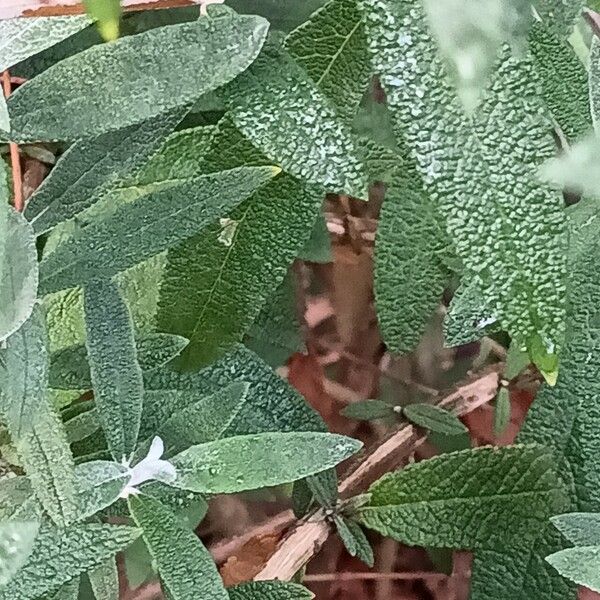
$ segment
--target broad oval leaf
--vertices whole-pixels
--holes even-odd
[[[468,549],[488,548],[497,550],[500,546],[515,543],[526,536],[535,535],[561,504],[563,500],[562,490],[553,470],[552,456],[539,447],[529,446],[516,446],[505,448],[481,448],[442,455],[407,467],[383,477],[370,488],[371,499],[369,505],[359,510],[360,521],[368,527],[410,545]]]
[[[113,214],[103,219],[99,218],[59,246],[41,262],[40,288],[43,295],[78,285],[94,279],[108,278],[169,248],[190,237],[254,193],[260,186],[279,173],[279,169],[271,167],[241,168],[200,177],[177,184],[120,206]]]
[[[13,521],[0,524],[0,587],[5,586],[12,578],[15,574],[27,561],[33,549],[34,544],[39,528],[39,523],[35,522],[24,522]]]
[[[76,33],[90,24],[89,18],[82,16],[68,16],[66,17],[48,17],[20,18],[0,20],[0,72],[5,70],[17,63],[54,45],[66,38]]]
[[[232,437],[194,446],[174,457],[172,461],[179,475],[172,485],[193,491],[208,493],[231,493],[288,483],[331,468],[357,452],[363,446],[359,441],[339,435],[307,432],[303,433],[266,433]]]
[[[142,534],[150,552],[157,565],[160,578],[171,600],[189,600],[193,598],[208,598],[216,600],[228,600],[228,595],[211,556],[200,540],[192,530],[182,524],[175,515],[168,510],[158,501],[148,497],[138,497],[132,496],[128,501],[131,514],[134,520],[142,530]]]
[[[264,41],[269,23],[260,17],[238,15],[231,13],[217,18],[205,18],[192,22],[163,27],[90,48],[58,63],[18,89],[8,100],[12,123],[12,137],[16,140],[69,140],[92,136],[138,123],[196,100],[203,94],[224,85],[249,66],[256,57]]]

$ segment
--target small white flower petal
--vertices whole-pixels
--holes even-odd
[[[153,439],[149,450],[147,456],[144,460],[150,459],[153,460],[157,460],[161,458],[164,453],[164,442],[159,436],[155,436]]]

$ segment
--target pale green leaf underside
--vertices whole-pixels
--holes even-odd
[[[137,360],[137,353],[131,316],[116,284],[109,280],[99,280],[88,283],[84,289],[84,307],[87,336],[86,343],[97,411],[113,458],[118,461],[130,457],[135,449],[140,426],[143,403],[143,386],[142,371]]]
[[[41,528],[34,545],[33,551],[28,561],[6,587],[0,589],[0,600],[31,600],[55,590],[81,573],[99,566],[107,559],[126,547],[139,536],[139,531],[131,527],[90,524],[72,525],[64,529],[57,528],[45,522]]]
[[[506,49],[477,111],[468,119],[449,83],[425,23],[425,16],[419,5],[411,0],[362,0],[366,15],[372,58],[386,90],[389,105],[395,114],[400,138],[405,137],[412,151],[428,191],[446,218],[447,230],[465,267],[465,279],[476,281],[483,294],[487,311],[511,333],[525,340],[537,331],[550,347],[560,347],[564,333],[566,259],[566,226],[561,196],[535,180],[536,167],[545,159],[554,155],[551,124],[538,97],[537,75],[529,57],[511,58]],[[504,144],[512,150],[505,153]]]
[[[17,90],[8,100],[14,138],[20,141],[27,140],[75,139],[99,134],[132,125],[193,102],[203,94],[227,83],[247,67],[256,57],[264,41],[269,24],[261,17],[236,15],[231,13],[220,17],[168,26],[120,39],[112,43],[94,46],[56,64]]]
[[[564,577],[581,586],[584,586],[595,592],[600,592],[600,546],[579,546],[581,547],[569,548],[555,553],[547,557],[547,561]]]
[[[9,205],[6,184],[4,177],[4,165],[0,165],[0,228],[1,236],[0,243],[1,247],[0,252],[0,342],[4,341],[9,336],[20,328],[30,316],[37,296],[38,278],[38,267],[34,233],[29,223]]]
[[[190,237],[249,196],[257,189],[276,174],[272,167],[255,168],[241,168],[209,175],[178,183],[121,206],[107,218],[97,220],[60,245],[49,255],[42,260],[40,280],[41,293],[46,294],[78,285],[94,279],[107,278],[163,251]]]
[[[553,524],[565,537],[570,542],[578,546],[587,546],[600,545],[600,513],[566,513],[566,514],[554,516],[551,520]]]
[[[176,516],[154,499],[141,497],[130,497],[129,506],[133,519],[142,530],[144,539],[153,558],[156,562],[161,580],[167,594],[173,600],[189,600],[193,598],[204,599],[227,600],[228,596],[211,556],[194,532],[182,524]]]
[[[591,45],[589,67],[589,93],[592,117],[593,124],[596,131],[600,131],[600,40],[594,35]]]
[[[447,548],[501,548],[523,538],[534,537],[560,504],[561,490],[554,472],[551,455],[537,447],[516,446],[507,448],[483,448],[446,454],[412,465],[383,477],[370,488],[371,499],[368,506],[360,510],[360,521],[368,527],[407,544]]]
[[[34,544],[39,528],[39,523],[35,522],[21,522],[13,521],[0,524],[0,588],[6,585],[20,568],[25,564],[33,549]]]
[[[173,485],[193,491],[208,493],[231,493],[288,483],[317,473],[333,467],[359,450],[362,444],[356,440],[339,435],[318,433],[264,433],[232,437],[194,446],[171,459],[179,474]]]
[[[119,580],[119,576],[116,563],[114,558],[111,558],[104,563],[94,569],[89,571],[88,575],[93,592],[96,600],[119,600],[120,595]]]
[[[0,72],[51,46],[72,35],[89,25],[90,21],[87,17],[81,16],[71,17],[52,17],[20,18],[0,20]]]

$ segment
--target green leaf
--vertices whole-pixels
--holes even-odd
[[[52,354],[49,375],[49,384],[53,389],[74,390],[91,389],[91,380],[90,369],[88,361],[87,350],[84,343],[67,347]],[[150,371],[168,363],[181,352],[188,342],[185,338],[169,334],[155,333],[136,337],[135,341],[137,360],[143,372]]]
[[[97,23],[98,28],[103,38],[107,41],[113,41],[119,38],[121,11],[121,7],[120,0],[83,0],[86,11]]]
[[[569,541],[578,546],[591,546],[600,544],[600,514],[596,513],[568,513],[552,517],[551,522]]]
[[[333,258],[331,246],[331,238],[327,227],[327,223],[323,214],[319,213],[314,224],[310,237],[298,255],[299,259],[304,261],[324,264],[332,262]]]
[[[40,600],[78,600],[79,594],[80,578],[78,577],[63,585],[55,591],[43,596]]]
[[[31,484],[28,478],[22,476],[8,478],[4,477],[0,479],[0,519],[3,521],[13,518],[15,512],[32,494]]]
[[[230,600],[310,600],[315,597],[308,589],[296,584],[277,581],[261,581],[257,582],[248,582],[229,588],[228,591]]]
[[[150,194],[132,203],[120,206],[112,215],[94,222],[59,246],[56,250],[42,260],[40,286],[43,294],[54,292],[96,279],[107,278],[167,249],[190,237],[243,200],[276,174],[273,167],[241,168],[196,178]]]
[[[525,0],[425,0],[424,4],[432,31],[437,39],[441,53],[449,63],[451,73],[458,87],[458,93],[466,109],[471,112],[477,105],[503,44],[508,42],[521,49],[532,19],[530,4]]]
[[[356,557],[370,567],[373,567],[374,561],[373,551],[360,525],[354,521],[348,520],[341,516],[335,515],[334,520],[338,534],[350,556]]]
[[[98,431],[101,427],[97,411],[94,409],[79,414],[65,422],[65,429],[69,443],[72,444],[87,438]]]
[[[474,282],[483,295],[485,310],[510,333],[524,342],[536,332],[541,336],[549,352],[560,350],[564,335],[566,256],[566,221],[561,197],[536,181],[535,174],[540,162],[554,155],[554,146],[544,105],[538,97],[539,76],[528,54],[520,58],[509,57],[506,50],[477,111],[470,117],[466,116],[459,101],[447,80],[446,73],[425,25],[425,16],[417,3],[409,0],[362,0],[365,8],[372,60],[387,94],[388,103],[396,118],[399,139],[404,137],[410,147],[427,190],[446,220],[448,233],[465,268],[462,281]]]
[[[237,12],[251,14],[259,14],[270,20],[272,28],[286,32],[290,31],[297,27],[307,20],[314,11],[324,4],[326,0],[305,0],[300,3],[293,0],[227,0],[227,4],[234,8]]]
[[[54,45],[89,25],[89,18],[82,16],[72,16],[68,17],[56,17],[20,18],[0,20],[0,71],[4,71],[17,63]]]
[[[162,330],[189,337],[191,341],[176,364],[183,369],[195,369],[212,361],[241,339],[262,307],[280,284],[294,258],[310,234],[310,227],[322,198],[318,190],[306,187],[290,176],[281,175],[251,197],[218,223],[169,252],[165,277],[161,286],[158,322]],[[230,240],[224,237],[224,224],[235,224],[235,230]],[[189,281],[201,283],[201,289]]]
[[[410,352],[416,347],[441,300],[444,289],[448,281],[448,273],[440,259],[441,250],[446,246],[444,227],[430,198],[424,189],[419,175],[409,161],[403,161],[403,166],[392,176],[392,184],[388,187],[380,215],[375,248],[375,297],[379,322],[385,342],[392,352]]]
[[[33,549],[34,544],[39,528],[39,523],[35,522],[19,522],[13,521],[0,524],[0,587],[4,587],[27,561]]]
[[[338,478],[335,469],[321,472],[316,475],[309,476],[306,480],[307,485],[311,491],[314,498],[318,505],[330,510],[336,509],[339,497],[338,492]]]
[[[64,154],[48,176],[28,201],[25,213],[26,217],[32,221],[32,226],[38,236],[60,223],[77,215],[111,193],[116,186],[155,153],[182,118],[187,109],[180,109],[115,132],[110,132],[96,138],[76,141]]]
[[[513,379],[522,372],[524,368],[528,366],[530,362],[528,354],[521,349],[515,341],[511,341],[507,354],[506,363],[503,375],[509,381]]]
[[[572,31],[575,23],[578,17],[581,13],[585,4],[584,0],[534,0],[533,4],[537,12],[547,26],[554,28],[560,34],[567,37]]]
[[[588,75],[585,66],[576,54],[570,43],[548,26],[536,22],[529,36],[529,46],[540,79],[542,96],[552,114],[554,119],[568,141],[572,142],[586,134],[592,127],[588,86]],[[595,68],[592,61],[590,68]]]
[[[421,427],[428,429],[433,432],[448,435],[460,435],[468,432],[467,428],[458,418],[455,414],[434,405],[418,403],[408,405],[403,409],[403,413],[406,418],[413,423]]]
[[[3,94],[0,94],[0,134],[2,138],[6,138],[10,129],[10,118],[7,107],[6,100]]]
[[[394,539],[410,545],[468,549],[486,548],[497,549],[536,534],[562,502],[562,491],[554,473],[552,456],[539,448],[531,446],[516,446],[504,448],[482,448],[442,455],[407,467],[383,477],[370,488],[371,499],[369,505],[359,510],[359,518],[364,525]]]
[[[77,498],[79,513],[79,520],[85,519],[108,507],[116,501],[130,479],[130,475],[127,469],[116,463],[101,460],[83,463],[75,467],[76,486],[78,491]]]
[[[171,456],[180,452],[191,446],[215,440],[221,439],[235,421],[247,400],[249,389],[249,384],[245,382],[234,382],[214,393],[203,397],[199,401],[176,412],[159,428],[157,434],[165,441],[166,455]]]
[[[295,431],[325,431],[326,427],[318,413],[308,405],[302,396],[251,351],[239,344],[227,355],[209,367],[196,373],[178,373],[172,370],[162,369],[145,376],[145,398],[141,437],[145,438],[153,436],[170,416],[200,400],[203,396],[216,392],[233,382],[249,382],[249,390],[244,404],[224,436],[243,435],[268,431],[290,432]]]
[[[157,116],[169,110],[184,106],[233,79],[255,59],[265,39],[269,23],[260,17],[240,16],[231,13],[223,16],[159,28],[138,35],[122,38],[112,43],[92,47],[51,67],[18,89],[7,101],[11,115],[13,136],[17,140],[76,139],[126,127]]]
[[[217,600],[226,600],[228,596],[211,556],[193,531],[182,525],[175,516],[157,501],[146,497],[133,497],[128,500],[131,514],[135,521],[142,529],[144,539],[153,558],[156,562],[161,581],[167,594],[174,600],[188,600],[192,598],[209,598]]]
[[[574,582],[579,585],[584,586],[595,592],[600,592],[600,546],[583,546],[563,550],[548,556],[546,560],[564,577]]]
[[[367,183],[362,162],[361,148],[350,127],[341,119],[332,103],[321,93],[301,68],[283,51],[271,45],[263,51],[254,64],[230,86],[230,117],[237,128],[263,153],[271,160],[280,165],[290,175],[303,181],[325,187],[329,192],[344,192],[359,197],[366,197]]]
[[[38,270],[37,255],[33,230],[28,222],[8,204],[8,191],[4,163],[0,160],[0,299],[0,342],[5,340],[22,326],[31,314],[37,296],[38,278]]]
[[[119,576],[116,562],[114,558],[111,558],[88,573],[90,584],[96,600],[119,600],[120,596],[119,585]]]
[[[291,482],[333,467],[359,450],[362,444],[356,440],[333,434],[313,433],[285,433],[273,432],[227,438],[194,446],[174,457],[172,461],[177,470],[178,476],[173,485],[181,488],[204,493],[233,493]]]
[[[63,529],[44,523],[41,528],[34,545],[33,551],[28,561],[6,587],[0,589],[0,600],[30,600],[51,592],[80,574],[99,565],[125,547],[138,537],[140,531],[130,527],[93,524],[76,524]]]
[[[349,418],[364,421],[368,421],[378,419],[391,418],[395,418],[398,414],[394,406],[386,402],[375,400],[366,400],[349,404],[342,410],[342,414]]]
[[[493,428],[495,437],[500,437],[509,425],[511,417],[511,404],[509,390],[505,387],[501,387],[495,400],[494,411]]]
[[[84,289],[84,300],[87,337],[86,344],[90,365],[91,376],[98,415],[112,455],[118,461],[131,456],[135,450],[140,425],[143,402],[143,388],[142,371],[138,363],[131,316],[116,284],[108,280],[100,280],[89,283]]]
[[[600,131],[600,40],[594,35],[591,45],[589,63],[589,89],[592,120],[596,131]]]
[[[64,524],[74,519],[76,514],[73,460],[62,424],[50,403],[47,390],[48,372],[45,324],[40,310],[36,309],[25,325],[8,339],[5,355],[6,377],[0,397],[2,415],[36,495],[46,511],[57,524]]]
[[[325,5],[314,13],[309,20],[301,25],[287,36],[285,45],[290,54],[304,69],[315,84],[334,104],[340,115],[349,120],[353,118],[371,75],[371,70],[363,19],[356,0],[330,0]]]

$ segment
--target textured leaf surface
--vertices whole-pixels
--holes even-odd
[[[581,547],[569,548],[550,555],[546,560],[563,576],[579,585],[584,586],[595,592],[600,592],[600,546],[583,546]]]
[[[118,464],[107,461],[90,461],[76,466],[75,473],[77,491],[77,498],[80,520],[90,517],[115,502],[131,477],[126,469]]]
[[[403,411],[404,415],[413,423],[419,426],[429,429],[433,432],[448,435],[461,435],[468,431],[465,425],[459,420],[457,416],[439,407],[432,405],[419,403],[406,406]]]
[[[79,592],[80,578],[78,577],[63,585],[55,591],[43,596],[40,600],[77,600],[79,596]]]
[[[288,35],[285,44],[290,54],[304,69],[316,85],[335,105],[341,115],[349,119],[353,117],[367,85],[371,74],[366,35],[362,16],[356,0],[330,0],[306,22]]]
[[[9,98],[13,135],[17,139],[76,139],[126,127],[154,117],[166,111],[186,105],[207,92],[223,85],[247,68],[259,52],[267,33],[268,23],[260,17],[240,16],[232,13],[220,17],[164,27],[121,39],[113,43],[94,46],[53,66],[20,88]]]
[[[209,493],[232,493],[282,484],[306,477],[333,467],[359,450],[362,444],[356,440],[339,435],[318,433],[264,433],[252,435],[232,437],[194,446],[174,457],[172,461],[179,475],[173,485],[194,491]]]
[[[309,590],[297,584],[274,581],[261,581],[244,583],[228,589],[229,596],[230,600],[311,600],[314,596]]]
[[[55,352],[51,357],[51,362],[49,374],[49,383],[52,388],[68,390],[73,389],[78,390],[91,388],[91,380],[90,369],[88,361],[87,350],[84,344],[78,344]],[[179,336],[168,334],[155,333],[137,337],[135,341],[137,360],[142,371],[150,371],[166,364],[179,354],[187,344],[187,340]]]
[[[228,596],[211,556],[193,531],[181,524],[175,516],[157,501],[146,497],[130,497],[129,504],[131,514],[136,522],[142,529],[144,539],[153,558],[156,562],[161,580],[171,600],[188,600],[192,598],[209,598],[217,600],[226,600]]]
[[[119,588],[119,576],[115,559],[112,558],[94,569],[88,572],[90,584],[96,600],[119,600],[120,593]]]
[[[410,545],[468,549],[504,547],[509,542],[525,539],[534,539],[561,501],[561,489],[554,473],[551,455],[536,447],[516,446],[507,448],[483,448],[442,455],[384,476],[370,488],[371,499],[369,505],[359,511],[361,522],[370,528]]]
[[[419,174],[406,160],[402,167],[398,168],[386,193],[380,216],[377,233],[375,255],[375,295],[378,319],[386,345],[394,352],[409,352],[414,350],[441,299],[448,277],[447,271],[440,259],[441,252],[445,245],[445,233],[434,205],[424,189]]]
[[[89,25],[90,21],[87,17],[79,16],[71,17],[58,17],[20,18],[0,20],[0,71],[4,71],[10,67],[74,34]]]
[[[0,587],[5,586],[12,578],[15,574],[27,561],[33,549],[34,544],[39,528],[39,523],[35,522],[18,522],[14,521],[0,524]]]
[[[590,104],[592,116],[592,120],[596,131],[600,131],[600,41],[595,35],[591,44],[589,66],[589,84]]]
[[[476,114],[467,118],[449,83],[425,24],[424,16],[418,5],[409,0],[363,0],[374,67],[381,75],[389,105],[400,124],[399,137],[404,136],[412,150],[427,189],[447,220],[447,230],[466,269],[465,280],[476,281],[484,296],[486,308],[510,333],[525,341],[536,332],[544,339],[549,352],[560,347],[564,333],[566,259],[565,254],[566,230],[561,197],[534,180],[538,163],[554,154],[550,123],[544,115],[544,107],[537,95],[539,81],[529,57],[518,59],[504,56]],[[503,151],[505,143],[511,152]]]
[[[8,192],[5,167],[3,161],[0,165],[0,231],[2,235],[0,241],[0,342],[4,341],[9,336],[20,328],[31,314],[37,294],[38,280],[38,270],[37,255],[33,230],[27,221],[8,204]]]
[[[263,51],[255,63],[231,86],[231,119],[244,135],[271,160],[282,166],[287,173],[304,181],[323,186],[330,192],[345,192],[358,197],[365,197],[367,185],[363,167],[360,146],[351,129],[340,117],[332,104],[317,88],[301,68],[283,51],[270,47]]]
[[[338,534],[350,556],[356,557],[370,567],[372,567],[374,563],[373,551],[360,525],[353,521],[345,519],[340,516],[335,516],[334,520]]]
[[[41,289],[44,294],[75,286],[93,279],[107,278],[159,253],[193,235],[249,196],[275,174],[273,167],[242,168],[197,178],[151,194],[132,203],[120,206],[112,215],[103,220],[96,221],[64,243],[41,262]]]
[[[95,203],[122,179],[149,158],[162,144],[184,115],[186,109],[180,109],[115,132],[110,132],[93,139],[76,141],[60,159],[49,175],[28,201],[25,213],[26,217],[31,220],[36,234],[40,234],[60,223],[73,217]]]
[[[396,416],[397,414],[392,405],[386,402],[377,400],[366,400],[352,403],[345,407],[342,412],[346,417],[359,420],[364,420],[368,421],[373,419],[392,418]]]
[[[549,27],[542,24],[535,24],[530,34],[529,45],[540,79],[542,96],[558,125],[568,140],[573,141],[585,135],[592,127],[588,85],[588,75],[585,67],[569,43]]]
[[[108,280],[100,280],[89,283],[84,289],[84,300],[87,337],[86,343],[97,411],[112,455],[118,461],[130,457],[135,449],[140,425],[143,402],[143,386],[142,371],[138,363],[131,316],[116,284]]]
[[[600,541],[600,514],[596,513],[569,513],[561,515],[555,516],[551,518],[552,524],[564,535],[566,539],[578,546],[587,546],[598,545]]]
[[[138,537],[139,531],[131,527],[90,524],[72,525],[65,529],[57,528],[47,523],[42,525],[29,560],[8,585],[0,590],[0,600],[30,600],[54,590],[83,572],[96,567],[125,547]]]
[[[582,0],[534,0],[533,4],[541,18],[547,25],[552,27],[561,34],[566,36],[572,32],[576,19],[581,13],[586,3]]]
[[[37,497],[53,520],[62,525],[75,517],[73,460],[62,424],[50,403],[47,388],[48,372],[45,325],[39,308],[32,315],[25,325],[8,339],[5,356],[7,380],[3,386],[1,398],[3,420],[7,426]]]
[[[571,296],[567,345],[561,359],[561,372],[556,388],[543,387],[530,410],[519,438],[520,442],[542,444],[553,450],[558,472],[569,495],[569,502],[562,507],[562,511],[589,511],[600,512],[600,467],[598,460],[600,449],[600,408],[597,402],[598,391],[595,379],[590,379],[590,374],[600,371],[600,333],[596,317],[600,294],[597,278],[599,260],[598,237],[593,214],[589,212],[590,205],[584,203],[571,208],[572,233],[570,287],[578,292]],[[540,529],[538,536],[523,546],[501,552],[486,551],[476,554],[473,573],[472,594],[474,600],[502,600],[509,596],[516,600],[563,600],[576,598],[575,588],[557,575],[553,568],[545,561],[545,557],[564,548],[564,542],[552,524]]]

